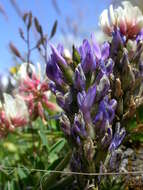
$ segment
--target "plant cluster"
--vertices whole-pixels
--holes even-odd
[[[100,25],[103,31],[110,36],[110,40],[99,45],[96,41],[95,35],[92,34],[90,40],[85,39],[80,47],[73,46],[73,50],[72,54],[60,44],[56,48],[50,41],[56,31],[57,21],[54,25],[49,38],[44,34],[41,26],[37,18],[33,18],[31,13],[23,15],[23,19],[27,28],[27,38],[26,40],[21,29],[20,32],[21,36],[27,45],[27,63],[22,63],[20,67],[14,76],[17,82],[17,86],[13,92],[13,96],[4,93],[4,102],[2,102],[0,109],[0,134],[2,138],[17,127],[21,127],[27,125],[34,129],[33,123],[40,117],[45,129],[48,122],[47,115],[51,111],[62,113],[57,117],[58,132],[62,131],[63,136],[66,140],[66,150],[70,150],[67,155],[65,151],[61,152],[65,157],[62,161],[57,158],[60,154],[59,152],[53,162],[56,167],[51,166],[51,169],[59,170],[63,170],[81,173],[83,175],[73,175],[67,176],[54,173],[44,176],[42,187],[45,189],[94,189],[107,189],[107,182],[109,181],[108,187],[114,183],[115,176],[111,176],[110,180],[105,177],[91,175],[85,176],[83,173],[123,172],[127,170],[126,165],[123,167],[122,159],[124,155],[124,149],[134,140],[137,133],[142,130],[143,124],[142,114],[143,98],[143,16],[138,7],[133,7],[130,3],[125,1],[121,6],[114,10],[112,4],[108,10],[104,10],[100,17]],[[41,75],[40,68],[36,73],[36,68],[30,59],[31,53],[36,48],[42,55],[46,64],[45,72]],[[34,48],[30,48],[30,43],[29,34],[33,23],[40,37]],[[11,44],[11,48],[14,54],[23,61],[25,61],[15,46]],[[40,136],[45,146],[47,138],[42,130]],[[51,49],[51,54],[49,59],[47,55],[47,46],[49,45]],[[112,188],[115,189],[121,187],[121,181]],[[58,105],[50,98],[52,92]],[[60,150],[65,146],[57,143],[54,147],[61,146]],[[33,149],[37,151],[38,146],[35,144]],[[50,151],[47,147],[47,158]]]

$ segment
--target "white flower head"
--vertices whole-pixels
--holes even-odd
[[[14,99],[11,95],[4,93],[4,110],[9,121],[12,119],[14,119],[19,118],[24,120],[27,121],[29,120],[29,115],[27,107],[25,102],[21,96],[17,95],[16,95]]]
[[[28,76],[27,67],[28,69],[28,63],[24,62],[26,63],[23,63],[21,64],[19,69],[15,77],[16,77],[16,80],[19,81],[25,80]],[[41,65],[40,63],[35,64],[37,65],[29,64],[29,69],[32,75],[33,75],[38,79],[40,80],[42,76]]]
[[[108,34],[106,35],[111,35],[114,29],[119,29],[122,34],[127,36],[128,38],[132,38],[136,36],[140,31],[143,26],[143,16],[141,10],[136,6],[132,6],[132,4],[128,1],[124,1],[123,3],[122,1],[122,6],[120,6],[116,9],[113,9],[113,7],[111,4],[108,11],[106,8],[102,13],[100,17],[100,21],[99,22],[102,29],[104,33]]]
[[[19,69],[16,75],[17,80],[22,80],[26,78],[27,76],[27,71],[28,63],[25,62],[21,64]],[[34,65],[30,64],[29,65],[29,66],[32,72],[35,72],[35,68]]]

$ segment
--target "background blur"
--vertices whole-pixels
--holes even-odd
[[[10,42],[14,43],[20,51],[25,51],[25,44],[21,39],[18,30],[20,26],[24,30],[24,24],[21,18],[20,19],[20,14],[23,14],[24,12],[31,11],[33,16],[37,16],[45,32],[49,33],[52,27],[55,20],[59,21],[58,22],[57,32],[52,40],[52,42],[56,44],[60,42],[64,44],[64,47],[71,48],[72,44],[78,45],[82,40],[84,38],[88,38],[93,31],[97,33],[96,37],[98,42],[102,38],[102,34],[98,26],[98,20],[101,13],[104,9],[108,7],[111,1],[115,6],[121,2],[120,0],[59,0],[15,0],[0,0],[0,21],[1,25],[0,30],[0,75],[8,73],[9,68],[15,64],[15,60],[10,52],[9,45]],[[141,4],[142,0],[133,0],[132,2],[139,5],[141,8],[142,2]],[[40,58],[35,52],[34,57],[34,61],[40,61]]]
[[[98,29],[98,19],[101,12],[109,5],[110,1],[108,0],[103,1],[97,0],[54,0],[5,0],[0,0],[0,11],[1,9],[0,21],[1,25],[0,30],[0,73],[6,73],[10,67],[14,64],[13,58],[9,50],[9,43],[13,42],[19,50],[23,50],[24,52],[25,46],[24,42],[21,39],[18,32],[19,27],[24,28],[24,25],[21,18],[20,19],[20,14],[26,11],[31,11],[34,16],[37,16],[45,32],[49,33],[52,27],[55,20],[59,21],[56,34],[52,40],[53,43],[62,42],[67,47],[72,46],[73,43],[78,44],[84,37],[89,37],[90,33]],[[35,62],[39,61],[39,57],[35,56]]]

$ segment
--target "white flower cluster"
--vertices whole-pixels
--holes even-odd
[[[113,9],[113,5],[110,5],[109,10],[105,9],[102,13],[100,17],[100,21],[99,22],[102,29],[104,33],[108,34],[106,35],[111,35],[114,29],[119,29],[122,34],[127,36],[128,38],[132,38],[136,36],[140,31],[143,26],[143,16],[141,10],[136,6],[132,6],[132,5],[130,2],[126,1],[122,2],[122,3],[122,8],[120,5],[117,9]]]

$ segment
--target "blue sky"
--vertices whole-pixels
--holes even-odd
[[[57,32],[53,39],[53,42],[61,42],[63,35],[61,31],[63,28],[67,36],[72,36],[71,30],[69,30],[66,23],[70,20],[73,24],[78,26],[78,30],[76,36],[78,38],[84,38],[89,36],[91,32],[97,29],[98,25],[98,20],[99,16],[103,9],[107,8],[109,4],[109,0],[57,0],[58,7],[60,11],[60,15],[53,7],[52,0],[16,0],[19,7],[23,12],[26,11],[31,10],[34,16],[37,16],[39,20],[45,31],[49,33],[55,20],[58,19],[58,25]],[[0,73],[5,73],[8,69],[8,68],[14,64],[13,60],[8,47],[9,42],[13,42],[20,50],[24,51],[25,45],[19,36],[18,29],[19,27],[24,28],[24,25],[22,21],[18,16],[10,2],[10,0],[0,0],[0,4],[3,6],[8,17],[7,21],[1,14],[0,17],[0,21],[1,25],[0,30]]]

